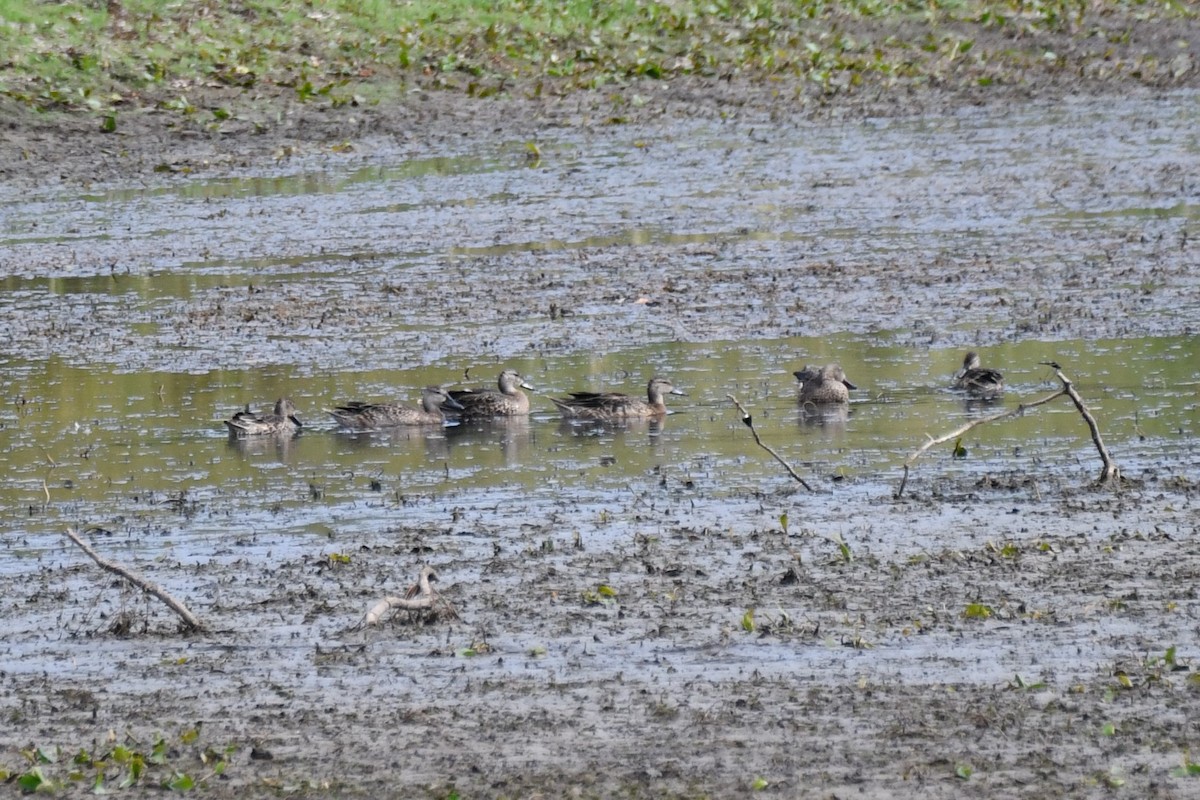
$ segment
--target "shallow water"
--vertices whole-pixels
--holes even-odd
[[[188,374],[107,372],[70,366],[57,359],[40,364],[9,362],[0,461],[9,479],[3,490],[10,525],[27,533],[56,531],[66,518],[102,522],[121,512],[132,497],[186,495],[189,501],[241,515],[272,506],[277,516],[336,517],[342,504],[495,491],[547,504],[573,492],[597,496],[660,483],[695,491],[710,500],[790,485],[781,467],[754,444],[727,395],[732,394],[751,410],[760,435],[820,490],[837,493],[850,483],[882,497],[895,490],[904,458],[926,440],[968,421],[1054,392],[1058,383],[1039,359],[1063,362],[1099,420],[1108,447],[1130,475],[1148,470],[1194,474],[1200,462],[1195,444],[1200,417],[1197,340],[1193,337],[1016,344],[989,349],[989,363],[1006,368],[1008,392],[998,403],[972,402],[947,388],[961,352],[880,347],[861,337],[846,336],[833,340],[769,340],[630,349],[606,357],[580,356],[505,361],[537,386],[531,418],[366,434],[339,433],[321,409],[351,398],[416,400],[421,384],[454,381],[451,366],[405,371],[346,372],[314,378],[289,368]],[[974,428],[966,437],[967,458],[952,458],[952,443],[934,449],[917,464],[914,478],[1010,472],[1067,477],[1083,484],[1100,465],[1084,423],[1065,397],[1020,417]],[[583,388],[637,391],[651,372],[668,373],[689,396],[668,398],[674,412],[660,423],[597,426],[560,421],[547,397]],[[795,403],[795,380],[783,369],[837,357],[860,388],[849,406],[808,414]],[[297,438],[228,441],[222,422],[246,401],[257,407],[284,393],[294,399],[307,426]],[[487,367],[472,371],[483,382]]]

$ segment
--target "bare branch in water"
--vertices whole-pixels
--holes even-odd
[[[750,429],[756,443],[773,457],[785,468],[792,478],[801,484],[806,490],[813,491],[811,487],[802,477],[798,475],[788,462],[781,457],[776,451],[762,441],[753,424],[752,417],[733,394],[726,395],[738,409],[742,416],[742,422]]]

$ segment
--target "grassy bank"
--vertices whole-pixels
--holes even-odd
[[[916,0],[794,0],[790,2],[710,0],[583,2],[576,0],[530,0],[496,5],[482,0],[369,0],[358,2],[123,0],[50,3],[33,0],[0,0],[0,93],[33,109],[89,110],[104,113],[127,106],[151,105],[191,112],[194,97],[219,95],[228,105],[284,94],[303,101],[337,105],[371,103],[381,89],[417,85],[485,96],[515,90],[528,93],[602,87],[640,77],[667,79],[681,75],[797,79],[817,95],[851,92],[863,84],[948,82],[979,85],[1018,80],[1028,69],[1074,71],[1084,78],[1117,76],[1154,83],[1180,82],[1197,71],[1186,56],[1196,6],[1177,0],[1098,2],[1091,0],[924,1]],[[211,108],[218,117],[229,109]]]

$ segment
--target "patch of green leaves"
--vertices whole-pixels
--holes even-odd
[[[114,741],[108,749],[93,752],[82,748],[71,758],[63,761],[60,751],[31,748],[21,752],[31,767],[16,777],[17,784],[25,792],[52,792],[69,785],[90,784],[94,794],[103,794],[140,787],[159,787],[182,791],[202,786],[213,778],[224,774],[231,758],[238,749],[236,744],[229,744],[220,749],[207,746],[198,751],[200,734],[199,728],[183,730],[173,740],[159,734],[148,747],[130,736],[119,742]]]
[[[991,618],[995,613],[991,606],[981,603],[970,603],[964,608],[963,617],[967,619],[978,620],[985,620]]]
[[[614,605],[618,596],[618,591],[609,585],[603,584],[599,584],[596,588],[584,590],[580,595],[584,605]]]
[[[1016,559],[1020,554],[1020,550],[1019,546],[1012,542],[1008,542],[998,545],[990,540],[985,546],[985,551],[1007,559]]]
[[[848,564],[852,563],[854,559],[852,550],[842,534],[838,532],[825,536],[837,546],[838,550],[837,560],[844,564]]]
[[[1044,681],[1038,681],[1034,683],[1030,683],[1024,680],[1020,674],[1015,674],[1014,679],[1010,684],[1010,688],[1021,690],[1039,690],[1045,688],[1046,685]]]
[[[1099,784],[1109,789],[1118,789],[1125,785],[1126,781],[1118,768],[1114,767],[1108,771],[1097,773],[1096,778]]]

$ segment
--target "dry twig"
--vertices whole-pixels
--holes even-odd
[[[807,490],[812,491],[811,486],[773,449],[764,443],[754,427],[751,414],[745,409],[734,395],[728,393],[727,396],[739,410],[742,415],[742,422],[750,429],[756,443],[773,457],[787,470],[789,474]]]
[[[1098,481],[1105,484],[1120,480],[1120,471],[1108,452],[1100,434],[1096,421],[1069,379],[1064,375],[1059,364],[1050,361],[1041,363],[1054,369],[1056,375],[1063,384],[1062,392],[1069,396],[1088,426],[1093,442],[1097,449],[1102,461],[1103,467]]]
[[[189,630],[199,630],[204,627],[186,606],[157,584],[142,577],[126,568],[99,555],[92,547],[82,540],[75,530],[68,528],[65,534],[98,565],[103,569],[117,575],[145,592],[154,596],[163,602],[180,617]]]

